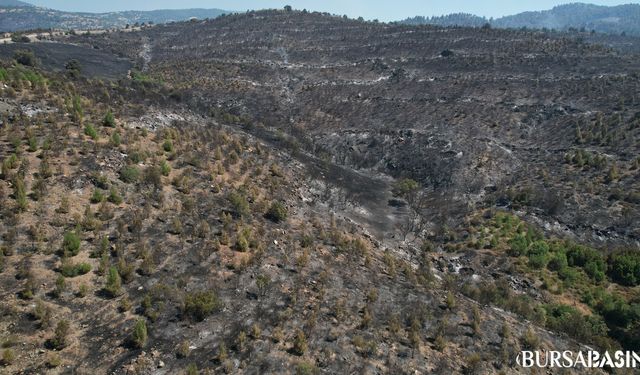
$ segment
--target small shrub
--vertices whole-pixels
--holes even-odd
[[[79,253],[80,245],[80,239],[78,235],[77,235],[75,231],[70,231],[65,233],[63,240],[62,248],[64,253],[67,253],[73,256],[77,255]]]
[[[292,350],[295,354],[300,355],[302,355],[307,351],[308,347],[307,341],[306,337],[304,333],[301,329],[297,329],[294,338],[293,346]]]
[[[479,354],[475,353],[466,358],[466,364],[464,373],[467,374],[476,374],[480,373],[482,362],[482,360]]]
[[[311,363],[305,362],[300,362],[296,367],[296,375],[314,375],[319,373],[319,371],[317,367]]]
[[[93,184],[94,182],[95,186],[101,189],[105,189],[105,190],[109,188],[109,182],[108,177],[103,174],[99,173],[95,173],[97,174],[94,174],[94,179]]]
[[[32,314],[34,318],[40,322],[40,328],[47,328],[50,326],[51,314],[52,316],[51,308],[46,305],[41,299],[36,300],[34,309]]]
[[[237,237],[236,244],[236,249],[241,252],[245,252],[249,250],[250,245],[248,240],[243,232],[240,232]]]
[[[148,339],[148,334],[147,330],[146,319],[141,318],[137,320],[132,334],[131,341],[134,347],[139,349],[143,348],[146,344]]]
[[[47,356],[46,360],[46,364],[48,368],[56,368],[61,366],[62,364],[62,360],[60,356],[56,353],[49,353]]]
[[[188,365],[186,369],[186,375],[198,375],[199,373],[199,371],[197,365],[193,363],[192,363]]]
[[[228,358],[228,354],[227,349],[224,343],[221,343],[218,348],[217,360],[221,363],[222,363]]]
[[[71,106],[70,111],[74,120],[78,123],[81,123],[83,118],[84,112],[82,106],[82,100],[80,96],[76,95],[74,95],[71,100]]]
[[[449,291],[446,296],[445,300],[445,304],[447,308],[447,309],[451,310],[455,308],[456,304],[456,299],[454,295]]]
[[[222,305],[215,293],[211,291],[197,291],[193,292],[187,293],[184,300],[183,313],[188,316],[197,321],[202,321],[209,315],[221,307]]]
[[[72,264],[70,261],[64,261],[60,271],[64,277],[74,277],[86,274],[91,271],[91,265],[87,263]]]
[[[29,152],[33,152],[37,151],[38,147],[38,143],[36,138],[34,137],[29,137],[28,142],[28,150]]]
[[[508,252],[510,256],[518,257],[519,256],[526,255],[528,247],[528,242],[526,238],[523,234],[518,234],[509,241],[510,248]]]
[[[103,121],[103,125],[106,126],[111,127],[115,127],[115,119],[113,114],[111,110],[108,110],[104,117]]]
[[[101,190],[97,189],[93,192],[91,199],[90,198],[91,203],[95,204],[100,203],[104,201],[105,197],[104,193]]]
[[[54,337],[50,341],[51,347],[57,350],[60,350],[64,348],[68,345],[68,338],[70,326],[69,322],[66,320],[62,320],[58,322],[58,323],[54,332]]]
[[[80,285],[76,294],[77,297],[80,298],[85,298],[88,293],[89,288],[88,288],[87,284],[84,284],[84,283]]]
[[[436,335],[434,342],[435,349],[441,352],[445,349],[447,345],[447,341],[446,340],[442,334],[437,334],[439,335]]]
[[[88,136],[95,140],[98,138],[98,134],[96,130],[93,125],[89,124],[87,124],[84,129],[84,133]]]
[[[533,329],[529,327],[522,337],[521,341],[524,349],[533,350],[537,349],[540,345],[540,339]]]
[[[548,258],[546,254],[529,254],[529,266],[535,269],[541,269],[546,267],[548,262]]]
[[[138,164],[145,161],[147,157],[147,155],[145,152],[141,152],[136,150],[131,152],[128,155],[128,159],[131,163],[136,164]]]
[[[61,199],[59,207],[55,210],[57,214],[58,213],[61,214],[65,214],[69,212],[69,201],[67,196],[63,196]]]
[[[120,179],[124,182],[129,183],[133,183],[137,182],[140,176],[140,172],[138,168],[134,166],[130,165],[131,166],[126,166],[121,169],[120,174]]]
[[[27,209],[28,205],[26,189],[24,181],[22,178],[16,178],[14,182],[14,194],[17,206],[19,211],[24,211]]]
[[[176,354],[177,358],[185,358],[189,356],[190,352],[190,346],[188,341],[184,340],[178,346],[176,350]]]
[[[63,275],[59,275],[55,283],[55,288],[53,294],[57,297],[63,296],[62,295],[66,289],[66,281],[64,276]]]
[[[367,340],[360,336],[354,336],[352,340],[353,344],[357,349],[357,351],[365,357],[369,357],[373,355],[377,350],[377,346],[373,340]]]
[[[20,64],[25,66],[34,67],[37,65],[37,60],[33,52],[29,50],[17,50],[14,54],[14,59]],[[29,41],[27,36],[27,39],[20,39],[21,42]]]
[[[239,351],[241,352],[245,350],[247,338],[244,330],[241,330],[238,334],[235,341],[235,348]]]
[[[261,274],[256,277],[256,285],[261,296],[265,296],[268,288],[271,281],[270,277],[267,275]]]
[[[3,365],[7,366],[13,364],[16,358],[15,352],[10,348],[5,348],[3,352],[2,357],[2,361]]]
[[[559,253],[554,253],[550,258],[548,263],[547,266],[548,269],[554,271],[558,271],[568,266],[568,262],[565,254],[561,252],[557,252]]]
[[[286,207],[281,203],[277,201],[274,201],[267,212],[266,217],[274,222],[279,223],[286,220],[288,213]]]
[[[112,266],[108,270],[106,283],[105,287],[105,291],[109,296],[114,297],[118,296],[121,292],[121,286],[122,282],[119,274],[117,268]]]
[[[130,299],[126,296],[122,298],[121,297],[118,310],[123,313],[128,311],[131,310],[132,306],[132,303]]]
[[[249,203],[244,195],[237,192],[232,192],[228,194],[228,199],[232,206],[232,211],[233,209],[235,215],[238,217],[246,216],[249,212]]]
[[[161,174],[164,176],[168,176],[170,174],[171,170],[170,164],[166,162],[168,161],[163,160],[160,165]]]
[[[110,141],[111,145],[115,147],[116,147],[120,146],[121,142],[121,137],[119,133],[120,132],[114,132],[111,136]]]
[[[168,139],[164,141],[163,146],[163,150],[166,152],[173,152],[174,150],[173,144],[171,140]]]
[[[116,205],[120,205],[123,201],[123,199],[115,188],[111,188],[110,191],[109,195],[107,199],[110,202]]]
[[[580,278],[580,274],[576,268],[570,267],[566,266],[568,267],[561,268],[558,272],[558,276],[569,286],[570,286],[574,285],[576,281]]]
[[[596,250],[589,247],[575,244],[569,244],[566,254],[569,266],[573,266],[582,267],[591,278],[598,282],[603,281],[605,277],[605,273],[607,269],[607,265],[602,254]]]
[[[313,243],[313,237],[309,235],[306,234],[302,236],[302,237],[300,240],[300,245],[302,248],[306,248],[311,246]]]
[[[132,281],[134,277],[135,264],[131,262],[127,262],[124,258],[121,257],[118,262],[116,267],[119,275],[124,283],[128,283]]]

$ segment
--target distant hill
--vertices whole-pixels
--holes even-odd
[[[458,13],[439,17],[413,17],[400,22],[406,24],[431,24],[445,26],[464,26],[477,27],[489,23],[492,27],[505,28],[520,28],[524,27],[540,29],[544,28],[562,30],[573,28],[577,29],[594,30],[599,33],[618,34],[625,33],[629,35],[640,35],[640,4],[630,4],[615,6],[603,6],[580,3],[573,3],[557,6],[550,10],[525,12],[492,20],[469,14]]]
[[[33,5],[28,3],[16,0],[0,0],[0,7],[33,7]]]
[[[202,19],[207,18],[214,18],[230,12],[218,9],[191,9],[169,10],[137,11],[129,11],[102,13],[86,13],[61,11],[33,6],[29,4],[13,0],[0,0],[0,31],[4,32],[40,29],[96,29],[119,28],[138,23],[163,23],[188,20],[192,18]]]

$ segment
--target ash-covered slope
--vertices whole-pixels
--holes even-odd
[[[638,59],[558,34],[382,25],[305,12],[268,11],[103,35],[60,37],[60,41],[127,58],[139,65],[125,78],[104,82],[80,66],[54,73],[4,60],[0,74],[2,97],[0,208],[0,296],[0,338],[7,352],[2,364],[9,373],[37,373],[65,368],[77,373],[320,373],[522,373],[515,360],[520,349],[584,350],[586,345],[600,349],[640,349],[640,260],[636,243],[638,232]]]
[[[142,34],[97,37],[83,41],[135,57],[145,40],[151,48],[150,72],[169,84],[183,97],[206,112],[224,111],[294,136],[299,148],[342,165],[395,177],[411,177],[437,196],[444,194],[452,198],[446,208],[436,206],[429,214],[457,217],[470,206],[499,204],[540,217],[551,228],[570,231],[584,240],[601,246],[636,243],[639,228],[628,219],[638,216],[636,160],[638,149],[637,84],[638,60],[569,36],[520,31],[396,26],[361,22],[317,14],[272,11],[225,17],[215,21],[157,27]],[[577,166],[571,161],[576,152],[586,152],[605,161],[596,167]],[[607,176],[612,168],[620,171],[612,181]]]

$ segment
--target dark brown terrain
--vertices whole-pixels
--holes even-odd
[[[529,31],[390,25],[306,12],[261,11],[204,21],[159,25],[137,32],[70,36],[45,45],[47,49],[93,51],[75,56],[80,69],[71,69],[39,43],[0,47],[3,57],[30,48],[40,60],[33,67],[6,59],[2,69],[0,156],[4,160],[0,182],[2,251],[0,336],[7,373],[341,373],[521,373],[514,361],[519,349],[640,348],[640,133],[640,63],[635,53],[616,50],[616,43],[638,43],[637,39],[609,37],[607,45],[584,41],[578,35]],[[125,60],[134,67],[124,75]],[[106,63],[93,62],[98,53]]]

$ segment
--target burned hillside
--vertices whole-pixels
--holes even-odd
[[[107,64],[124,59],[135,68],[102,76],[99,69],[56,68],[14,56],[1,62],[0,193],[0,293],[6,302],[0,311],[1,369],[11,373],[247,373],[476,373],[522,373],[515,361],[519,349],[581,350],[586,348],[639,350],[640,344],[639,169],[639,64],[636,56],[560,33],[380,24],[309,12],[272,10],[149,27],[142,31],[66,36],[45,47],[98,50]]]

